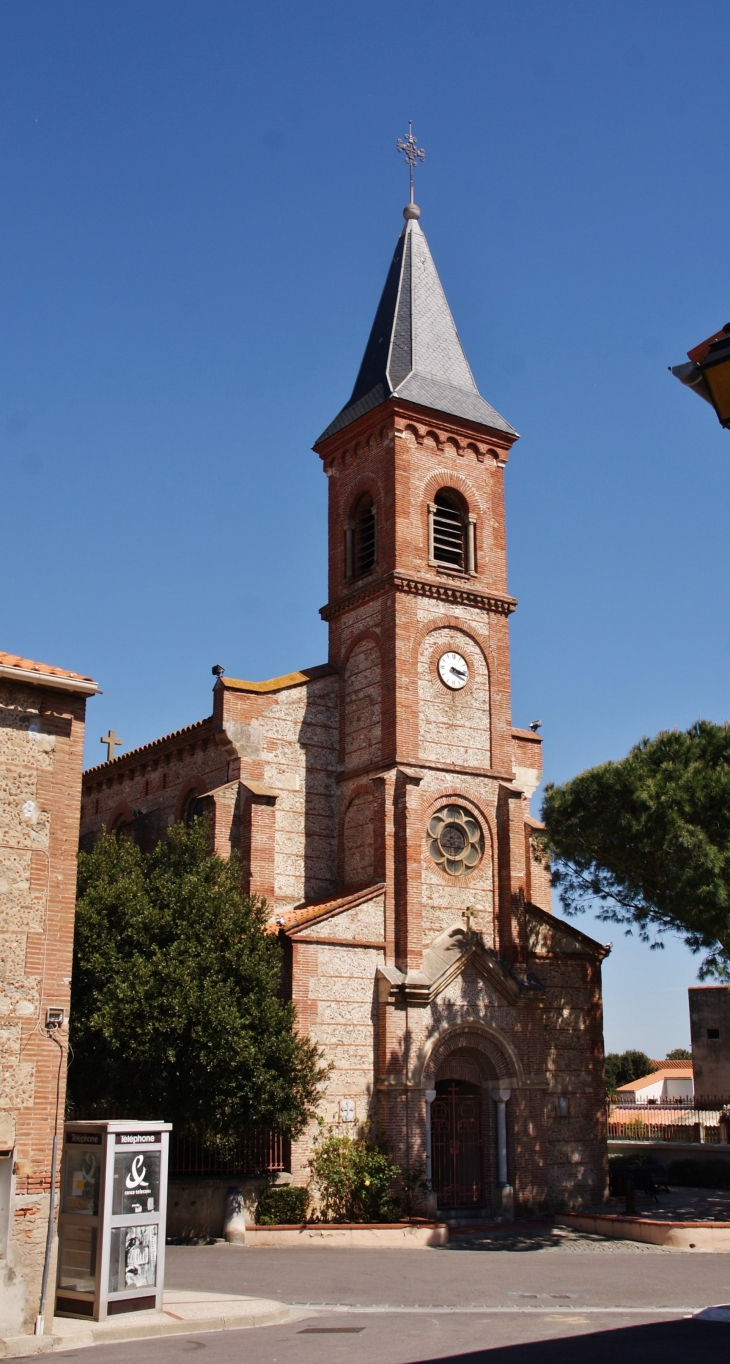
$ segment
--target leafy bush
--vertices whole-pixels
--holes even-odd
[[[669,1164],[667,1174],[669,1183],[685,1187],[716,1189],[730,1189],[730,1163],[720,1159],[695,1160],[687,1158],[673,1161]]]
[[[267,1225],[301,1224],[305,1221],[310,1198],[308,1189],[294,1186],[275,1186],[267,1188],[259,1199],[256,1215],[257,1225]]]
[[[316,1145],[309,1164],[319,1196],[320,1217],[323,1222],[385,1222],[397,1220],[402,1211],[396,1188],[403,1172],[384,1150],[363,1140],[330,1135]]]

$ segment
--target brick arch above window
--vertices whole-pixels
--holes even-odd
[[[201,777],[187,781],[179,798],[175,817],[177,822],[189,822],[189,808],[194,800],[206,794],[206,783]]]
[[[129,804],[125,803],[118,805],[114,808],[106,826],[108,831],[114,833],[118,831],[122,826],[129,823],[133,820],[134,816],[132,808]]]
[[[453,465],[441,466],[424,477],[418,494],[424,506],[442,489],[452,488],[463,497],[468,510],[479,515],[484,515],[486,511],[484,497],[475,484],[462,471],[462,465],[457,469]]]

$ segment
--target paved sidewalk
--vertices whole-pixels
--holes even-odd
[[[670,1192],[658,1192],[658,1203],[649,1195],[637,1192],[636,1199],[636,1212],[638,1216],[671,1221],[730,1221],[730,1190],[716,1190],[687,1187],[670,1186]],[[625,1208],[625,1197],[609,1198],[605,1204],[591,1208],[591,1212],[623,1213]]]
[[[114,1317],[104,1322],[90,1322],[77,1319],[54,1317],[49,1331],[42,1336],[25,1336],[0,1338],[0,1357],[9,1358],[23,1357],[127,1340],[138,1340],[203,1331],[224,1331],[286,1323],[308,1314],[283,1303],[268,1299],[225,1293],[171,1289],[164,1292],[164,1304],[162,1312],[144,1311]]]

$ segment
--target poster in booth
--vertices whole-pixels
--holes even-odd
[[[112,1205],[112,1215],[124,1215],[156,1212],[159,1208],[160,1164],[160,1151],[131,1151],[116,1151],[114,1158],[114,1175]]]
[[[109,1294],[135,1288],[154,1287],[156,1283],[158,1229],[156,1225],[137,1225],[112,1228],[109,1270]]]

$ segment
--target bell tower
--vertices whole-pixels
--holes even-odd
[[[518,970],[526,957],[521,918],[527,879],[524,792],[515,782],[515,736],[511,728],[508,618],[516,604],[507,589],[503,471],[517,433],[477,391],[420,222],[420,210],[412,201],[403,212],[405,218],[351,398],[315,443],[329,482],[329,599],[321,614],[330,624],[330,661],[340,672],[338,879],[342,889],[381,881],[385,885],[386,963],[416,980],[430,942],[468,911],[485,945]],[[520,732],[527,753],[517,766],[538,769],[539,740]]]

